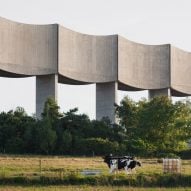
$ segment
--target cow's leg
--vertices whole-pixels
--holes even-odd
[[[110,168],[110,172],[109,170],[110,174],[114,172],[115,169],[112,165]]]
[[[134,167],[132,170],[132,173],[136,173],[136,169]]]
[[[127,174],[129,174],[129,171],[127,170],[129,170],[127,166],[124,167],[124,168]]]

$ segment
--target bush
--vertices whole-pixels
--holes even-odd
[[[90,156],[93,152],[96,155],[104,155],[110,153],[117,153],[119,149],[119,144],[116,142],[112,142],[107,139],[97,138],[89,138],[84,140],[84,146],[86,149],[86,154],[90,154]]]
[[[180,158],[177,154],[173,153],[158,153],[157,156],[159,158],[172,158],[176,159]]]
[[[186,150],[179,152],[180,157],[183,159],[191,159],[191,149],[187,150]]]
[[[127,176],[121,175],[112,175],[90,176],[82,176],[75,174],[69,174],[71,175],[63,176],[62,179],[59,177],[41,176],[40,178],[20,177],[0,177],[0,185],[55,185],[86,185],[107,186],[123,186],[144,187],[169,187],[173,188],[178,187],[190,187],[191,185],[191,177],[190,175],[162,174],[153,174],[145,175],[143,174]]]

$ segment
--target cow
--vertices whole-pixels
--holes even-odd
[[[114,157],[110,155],[108,156],[103,157],[104,161],[108,166],[110,169],[110,171],[108,172],[112,173],[118,170],[126,169],[125,170],[127,174],[130,174],[128,173],[132,171],[133,168],[134,170],[136,166],[141,166],[141,163],[138,161],[133,158],[135,157],[128,156],[118,157]]]

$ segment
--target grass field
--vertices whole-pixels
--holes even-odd
[[[152,191],[183,191],[187,190],[187,191],[191,190],[191,188],[136,188],[124,186],[117,187],[105,186],[28,186],[30,187],[22,186],[2,186],[4,187],[0,187],[0,190],[7,191],[40,191],[38,190],[45,191],[63,191],[61,190],[70,191],[128,191],[145,191],[143,190]]]
[[[104,174],[108,174],[108,168],[101,157],[88,158],[86,157],[57,157],[35,156],[8,156],[4,155],[0,157],[0,177],[5,176],[7,177],[12,176],[28,176],[37,174],[41,172],[43,174],[53,174],[61,172],[65,174],[73,172],[78,173],[85,169],[96,169],[100,170]],[[136,174],[144,173],[145,174],[163,174],[162,163],[157,163],[157,159],[138,159],[142,162],[142,166],[136,169]],[[186,174],[191,175],[191,160],[182,160],[182,174]],[[119,173],[125,173],[123,170]]]
[[[170,180],[173,187],[174,181],[181,179],[173,175],[170,175],[166,177],[163,177],[162,164],[157,162],[157,159],[138,159],[142,162],[142,167],[136,169],[136,174],[128,175],[123,171],[116,175],[111,176],[108,172],[108,168],[103,161],[101,157],[88,158],[86,157],[62,157],[28,156],[20,156],[2,155],[0,158],[0,190],[65,190],[74,191],[72,190],[81,191],[82,190],[87,191],[92,190],[98,191],[102,190],[106,191],[113,190],[120,191],[127,190],[145,190],[146,188],[139,188],[138,185],[135,189],[134,184],[136,185],[136,179],[139,178],[142,186],[147,187],[147,184],[144,184],[145,178],[146,177],[146,181],[151,183],[155,181],[156,177],[161,179],[160,181],[164,182],[165,178]],[[182,185],[191,185],[191,160],[183,160],[182,163],[181,180],[185,183]],[[94,169],[98,170],[102,173],[96,177],[92,176],[86,177],[80,173],[85,169]],[[146,189],[149,190],[191,190],[191,188],[185,188],[174,185],[176,187],[170,188],[161,188],[158,186]],[[125,182],[130,179],[128,183]],[[176,179],[172,178],[176,177]],[[116,184],[112,182],[116,182]]]

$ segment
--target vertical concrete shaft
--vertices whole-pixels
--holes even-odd
[[[109,117],[109,118],[113,124],[116,120],[115,119],[115,109],[114,105],[117,101],[117,83],[115,82],[110,82],[108,83],[100,83],[96,84],[96,118],[97,120],[101,120],[104,117]]]
[[[44,104],[48,97],[51,97],[57,100],[57,90],[58,76],[54,74],[50,75],[48,75],[36,76],[36,116],[39,120],[41,117],[41,113],[43,112]]]
[[[165,89],[150,90],[148,90],[149,92],[149,96],[148,94],[149,99],[151,99],[157,96],[170,96],[170,90],[167,88],[163,88]]]

